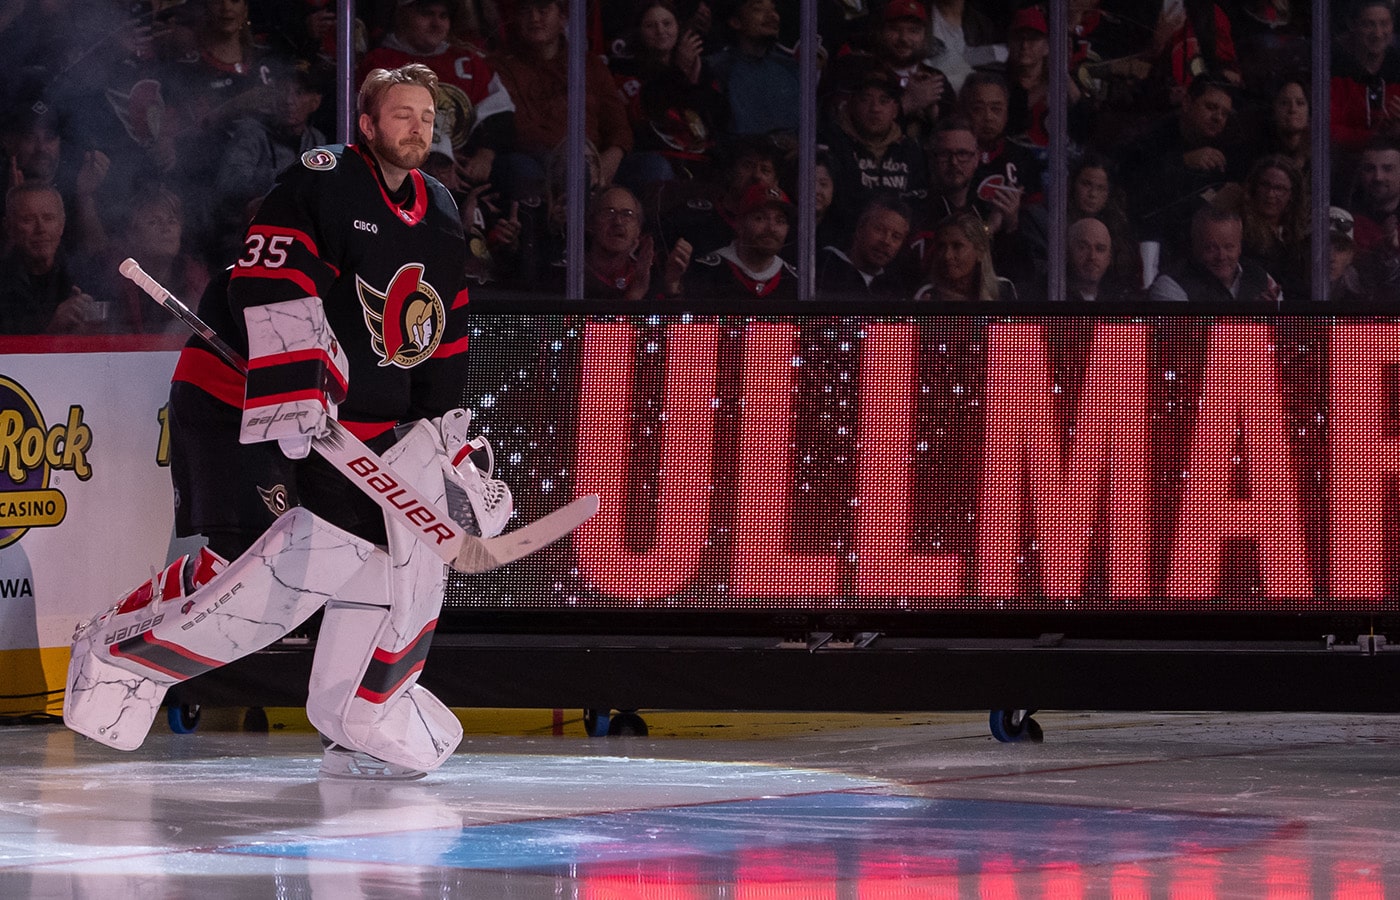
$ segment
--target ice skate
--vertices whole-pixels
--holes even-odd
[[[363,752],[353,750],[334,743],[323,741],[326,745],[319,771],[320,777],[334,779],[388,781],[409,781],[423,778],[428,773],[424,771],[383,761]]]

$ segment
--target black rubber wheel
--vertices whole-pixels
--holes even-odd
[[[1031,717],[1035,710],[1007,710],[992,710],[990,714],[989,725],[993,737],[1000,742],[1007,743],[1024,742],[1039,743],[1043,741],[1043,731],[1037,722]]]
[[[609,736],[633,736],[644,737],[649,735],[648,727],[643,719],[633,711],[622,711],[613,717],[607,732]]]
[[[196,731],[200,720],[201,710],[199,704],[180,704],[167,707],[167,722],[172,732],[179,734],[189,734]]]

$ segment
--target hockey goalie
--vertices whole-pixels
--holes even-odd
[[[307,713],[326,745],[321,770],[326,776],[408,778],[439,768],[461,741],[460,723],[438,699],[417,683],[442,605],[445,561],[311,447],[336,423],[378,454],[403,479],[470,534],[489,537],[501,532],[513,509],[510,491],[494,476],[490,444],[469,434],[471,415],[458,408],[466,346],[463,232],[454,202],[442,185],[419,171],[432,139],[436,77],[422,65],[370,72],[359,93],[359,143],[312,150],[281,174],[247,231],[244,255],[201,298],[198,315],[246,357],[246,374],[193,337],[176,364],[169,407],[177,534],[207,537],[207,547],[173,563],[76,631],[64,706],[64,721],[76,731],[120,750],[140,746],[169,686],[263,649],[323,609],[310,679]]]

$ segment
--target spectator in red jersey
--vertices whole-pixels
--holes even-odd
[[[1330,131],[1334,146],[1353,154],[1350,161],[1374,138],[1381,135],[1392,137],[1400,136],[1400,52],[1394,47],[1394,16],[1392,4],[1386,0],[1359,0],[1350,9],[1348,27],[1332,57]]]
[[[1238,86],[1242,83],[1234,43],[1230,18],[1222,8],[1211,0],[1184,0],[1178,4],[1165,4],[1157,22],[1152,45],[1156,58],[1155,74],[1160,85],[1164,88],[1167,105],[1175,108],[1185,99],[1187,90],[1196,78],[1204,77]]]
[[[515,103],[483,51],[472,44],[455,41],[451,38],[457,4],[448,0],[397,0],[393,30],[360,61],[359,80],[375,68],[392,69],[414,62],[425,64],[438,75],[438,120],[434,128],[448,135],[465,181],[472,186],[489,182],[497,155],[513,150],[515,139]]]

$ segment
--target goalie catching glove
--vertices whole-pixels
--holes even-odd
[[[312,440],[325,434],[328,419],[333,419],[348,390],[348,359],[327,323],[320,298],[310,296],[302,299],[246,308],[245,317],[248,332],[249,360],[239,442],[247,444],[275,440],[290,459],[303,459],[309,454]]]
[[[449,515],[469,533],[488,538],[501,534],[513,511],[513,498],[506,482],[493,478],[494,458],[491,446],[484,436],[467,437],[472,417],[470,410],[453,409],[433,423],[439,428],[446,455],[443,465]]]

